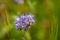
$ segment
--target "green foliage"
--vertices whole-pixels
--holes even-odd
[[[60,40],[60,39],[58,39],[60,37],[60,32],[59,29],[60,27],[58,27],[58,13],[60,13],[60,11],[59,11],[60,9],[59,10],[60,6],[58,5],[58,2],[60,4],[60,1],[56,0],[53,1],[52,0],[24,0],[26,2],[23,5],[20,5],[20,4],[14,2],[14,0],[8,0],[7,1],[5,0],[4,2],[6,2],[6,4],[5,4],[5,9],[0,10],[0,40]],[[25,32],[25,31],[22,30],[22,31],[18,31],[15,27],[14,21],[15,22],[15,17],[17,17],[19,15],[25,12],[32,12],[32,14],[34,14],[35,17],[35,24],[31,26],[30,26],[30,28],[28,29],[28,31]],[[3,2],[3,0],[0,0],[0,2]],[[4,12],[3,10],[5,10]],[[1,17],[2,14],[2,17]],[[0,5],[2,5],[0,4]],[[6,13],[6,12],[8,12]],[[9,14],[7,15],[7,14]],[[5,9],[6,9],[6,10]]]

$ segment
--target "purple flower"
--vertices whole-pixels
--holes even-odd
[[[25,15],[20,15],[20,16],[16,18],[15,25],[16,25],[16,29],[21,30],[22,30],[22,29],[26,31],[29,27],[30,26],[34,23],[35,23],[34,16],[31,14],[23,14]]]
[[[24,4],[24,0],[14,0],[14,2],[20,4]]]

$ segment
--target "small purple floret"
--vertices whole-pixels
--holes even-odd
[[[14,0],[14,2],[18,4],[22,4],[23,5],[24,4],[24,0]]]
[[[16,18],[15,25],[16,25],[16,29],[21,30],[23,29],[25,32],[29,27],[30,26],[34,23],[35,23],[34,16],[31,14],[24,14],[26,15],[22,15]]]

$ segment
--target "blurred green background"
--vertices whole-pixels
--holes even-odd
[[[59,29],[60,27],[58,27],[58,14],[60,13],[59,9],[60,11],[60,0],[23,0],[20,4],[18,0],[18,2],[15,2],[15,0],[0,0],[0,40],[60,40],[60,33]],[[30,27],[28,30],[27,32],[26,30],[26,32],[22,30],[23,31],[20,31],[16,30],[14,22],[15,22],[15,18],[21,14],[23,13],[27,13],[30,12],[33,14],[34,14],[35,18],[35,23],[31,26]],[[23,3],[22,4],[22,2],[23,2]]]

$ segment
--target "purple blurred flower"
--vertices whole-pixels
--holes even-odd
[[[24,0],[14,0],[14,2],[20,4],[24,4]]]
[[[16,27],[16,29],[21,30],[22,30],[22,29],[26,31],[30,25],[31,26],[34,22],[35,24],[34,16],[31,14],[25,14],[23,15],[22,15],[17,18],[16,19],[15,23]]]

